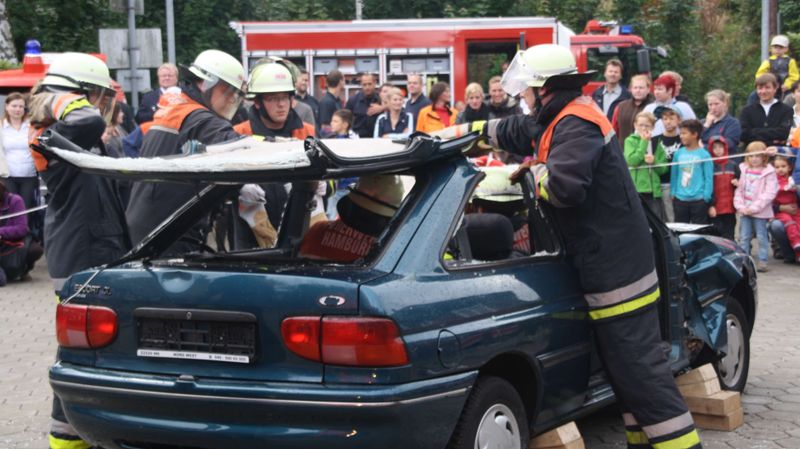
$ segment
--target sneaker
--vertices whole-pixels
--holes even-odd
[[[758,262],[757,267],[757,271],[760,272],[766,272],[768,271],[768,267],[766,262]]]
[[[7,278],[5,272],[1,267],[0,269],[0,287],[2,287],[6,285],[7,283]]]

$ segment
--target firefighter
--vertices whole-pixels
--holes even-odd
[[[114,181],[84,173],[67,164],[40,154],[32,147],[36,168],[48,188],[49,199],[45,217],[44,233],[48,270],[57,292],[61,289],[67,277],[78,271],[111,262],[122,256],[130,247],[125,224],[124,212]],[[30,141],[33,145],[47,128],[52,129],[86,150],[103,155],[107,155],[101,139],[114,109],[114,92],[106,63],[96,57],[81,53],[64,53],[54,61],[40,84],[34,88],[31,104],[31,122]],[[58,398],[54,396],[49,444],[52,449],[83,449],[91,446],[82,440],[67,421]]]
[[[159,102],[159,109],[144,136],[140,153],[141,157],[162,157],[180,154],[183,146],[192,140],[207,145],[235,140],[241,137],[233,128],[230,121],[236,113],[244,97],[245,73],[243,66],[237,59],[219,50],[207,50],[200,53],[189,67],[181,67],[180,92],[170,92],[163,94]],[[138,243],[162,222],[199,191],[200,187],[192,185],[138,182],[133,185],[126,213],[132,241]],[[189,239],[196,242],[202,238],[200,230],[196,228],[189,232],[189,238],[175,244],[168,252],[180,252],[190,247]]]
[[[574,57],[568,48],[546,43],[519,53],[504,76],[505,86],[512,96],[531,88],[536,99],[536,115],[510,117],[483,127],[491,145],[524,154],[531,154],[531,138],[536,139],[538,161],[529,168],[535,177],[540,198],[554,207],[557,225],[565,237],[567,254],[578,272],[606,371],[614,391],[622,406],[629,448],[679,449],[700,448],[701,443],[686,405],[677,388],[660,340],[657,302],[660,296],[652,243],[647,220],[612,128],[606,116],[594,105],[581,100],[581,89],[593,76],[592,72],[578,73]]]
[[[291,106],[291,101],[295,91],[293,74],[283,61],[259,64],[251,71],[247,87],[248,95],[254,102],[248,111],[248,120],[236,126],[236,131],[242,134],[249,135],[262,139],[266,138],[271,139],[277,137],[302,139],[315,135],[314,126],[301,120],[299,116]]]

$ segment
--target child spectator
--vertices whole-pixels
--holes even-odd
[[[713,158],[723,158],[714,160],[713,192],[714,200],[713,204],[709,209],[708,213],[712,223],[722,237],[733,240],[736,222],[736,212],[733,202],[735,187],[740,174],[738,164],[732,160],[728,159],[729,151],[728,141],[722,136],[714,136],[709,139],[709,148]]]
[[[778,183],[775,169],[768,162],[768,156],[764,153],[767,147],[763,142],[755,141],[747,145],[745,162],[740,164],[741,174],[734,197],[734,204],[740,215],[740,244],[748,255],[751,250],[751,242],[754,232],[758,239],[758,261],[757,268],[759,272],[767,271],[767,262],[769,246],[767,231],[767,221],[774,216],[772,205],[778,190]]]
[[[358,178],[352,177],[328,181],[328,191],[327,204],[325,211],[328,218],[332,220],[338,216],[337,208],[337,204],[339,200],[349,192],[348,187],[356,182]],[[353,119],[353,115],[351,111],[347,109],[339,109],[332,114],[330,126],[331,128],[331,133],[327,138],[346,139],[359,139],[359,135],[350,129]]]
[[[662,145],[652,140],[652,131],[657,118],[650,112],[640,112],[635,119],[635,133],[626,138],[624,144],[624,156],[627,164],[630,168],[631,174],[637,191],[642,197],[647,205],[660,219],[664,220],[663,208],[661,198],[662,194],[660,176],[668,172],[668,167],[663,165],[666,161],[666,156]],[[663,166],[652,167],[654,164]]]
[[[784,154],[780,154],[775,156],[773,164],[777,174],[778,184],[778,192],[775,197],[774,204],[776,210],[775,217],[783,224],[786,235],[794,252],[795,261],[800,262],[800,212],[798,209],[798,195],[797,193],[800,188],[791,177],[791,173],[794,165],[788,156]]]
[[[789,49],[789,40],[787,36],[783,35],[775,35],[771,41],[770,48],[770,55],[768,59],[762,62],[755,75],[756,80],[760,76],[767,73],[772,73],[777,79],[778,85],[783,87],[783,92],[791,92],[792,85],[800,79],[800,72],[798,69],[796,61],[788,55]]]
[[[353,113],[348,109],[339,109],[332,114],[330,125],[330,132],[325,138],[358,139],[359,135],[354,132],[351,128],[353,121]]]
[[[674,155],[681,146],[681,141],[679,133],[679,125],[681,121],[681,113],[679,109],[671,106],[663,106],[655,110],[655,116],[661,119],[664,130],[662,134],[652,138],[654,143],[663,147],[667,163],[672,162]],[[669,222],[675,222],[672,200],[670,181],[671,173],[668,169],[660,178],[662,194],[662,203],[665,220]]]
[[[700,144],[700,135],[702,131],[702,125],[696,118],[681,122],[680,136],[683,146],[675,153],[671,170],[671,180],[670,193],[673,199],[673,207],[676,222],[703,224],[709,224],[708,210],[713,194],[713,164],[710,160],[710,155]]]
[[[28,219],[25,214],[0,220],[0,287],[5,286],[8,281],[20,278],[33,268],[34,263],[44,252],[39,245],[33,245],[29,236]],[[4,181],[0,179],[0,217],[25,211],[23,199],[17,194],[7,191]]]

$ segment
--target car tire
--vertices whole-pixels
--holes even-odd
[[[529,439],[529,427],[524,405],[518,391],[505,379],[493,376],[482,376],[478,380],[471,391],[450,441],[447,449],[474,449],[478,448],[507,449],[523,449],[528,447]]]
[[[750,332],[748,320],[740,303],[735,298],[727,297],[727,304],[726,328],[728,340],[728,354],[714,364],[722,389],[743,392],[749,372],[750,344],[749,340]]]

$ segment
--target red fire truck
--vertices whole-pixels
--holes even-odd
[[[554,43],[572,48],[580,71],[595,69],[599,72],[592,86],[587,87],[587,91],[595,89],[603,80],[602,74],[605,63],[610,58],[619,58],[624,66],[624,83],[631,74],[649,72],[649,48],[640,37],[632,34],[629,26],[591,20],[582,34],[576,34],[555,18],[533,17],[512,18],[376,20],[299,22],[232,22],[231,27],[241,36],[242,60],[246,67],[260,58],[270,55],[284,57],[309,71],[313,80],[313,93],[318,96],[323,92],[325,74],[334,69],[341,70],[347,81],[347,94],[358,89],[356,76],[361,72],[376,73],[381,81],[405,87],[407,73],[419,73],[428,87],[438,81],[448,81],[455,99],[463,100],[465,86],[472,81],[486,82],[490,76],[500,74],[498,61],[510,61],[519,49],[542,43]]]

